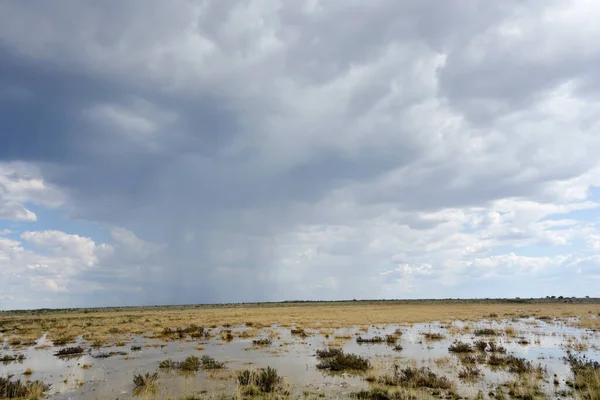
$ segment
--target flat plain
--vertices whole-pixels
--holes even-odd
[[[372,301],[304,302],[11,311],[0,313],[0,398],[75,398],[106,399],[139,397],[164,399],[227,398],[330,398],[399,399],[443,398],[538,399],[568,398],[600,399],[600,301],[596,299],[551,299]]]

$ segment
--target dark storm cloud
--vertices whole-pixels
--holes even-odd
[[[16,3],[0,4],[0,87],[13,87],[6,96],[20,96],[20,101],[0,101],[0,161],[24,161],[38,166],[45,180],[67,194],[64,208],[69,216],[123,227],[164,246],[151,257],[143,260],[120,253],[100,270],[85,271],[79,278],[107,287],[120,280],[145,290],[121,295],[124,303],[129,296],[156,303],[256,299],[292,295],[275,283],[286,281],[297,295],[330,296],[381,290],[381,282],[372,278],[376,269],[392,264],[396,253],[424,260],[430,255],[426,240],[436,243],[438,236],[426,236],[453,219],[428,219],[421,214],[452,208],[485,207],[501,198],[537,196],[551,183],[577,177],[594,167],[599,142],[594,137],[593,107],[580,116],[573,108],[561,115],[571,119],[549,126],[543,124],[559,116],[544,114],[553,100],[550,92],[565,82],[578,81],[575,95],[599,82],[592,68],[598,58],[597,47],[569,49],[546,26],[539,15],[560,2],[406,1],[290,2],[156,1]],[[551,51],[537,56],[538,42],[548,44]],[[506,37],[516,25],[523,35]],[[222,290],[236,281],[236,293]],[[562,35],[578,35],[566,26]],[[562,157],[556,148],[570,154]]]

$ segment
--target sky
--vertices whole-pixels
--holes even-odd
[[[592,0],[470,1],[397,0],[207,0],[53,1],[0,1],[0,309],[6,309],[295,300],[574,296],[600,296],[600,47],[599,2]]]

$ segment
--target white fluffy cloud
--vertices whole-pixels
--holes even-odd
[[[5,219],[19,221],[36,221],[37,217],[34,212],[26,208],[27,203],[41,204],[47,207],[56,207],[61,205],[63,201],[63,197],[59,190],[47,184],[41,177],[39,169],[31,165],[22,163],[4,163],[0,162],[0,219]]]

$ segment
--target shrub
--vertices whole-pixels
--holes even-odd
[[[131,351],[139,351],[141,350],[141,346],[136,345],[132,345],[131,347]]]

